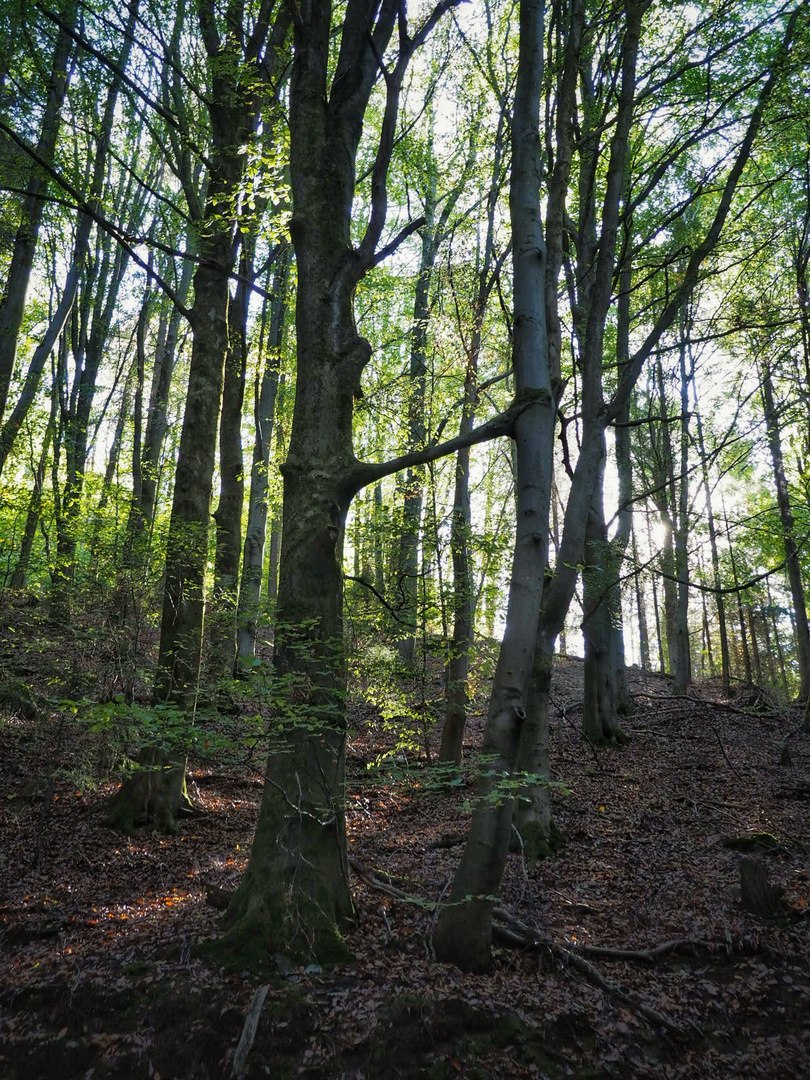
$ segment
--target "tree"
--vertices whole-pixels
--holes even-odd
[[[47,190],[48,176],[35,167],[32,171],[26,187],[18,228],[0,305],[0,420],[2,420],[15,365],[18,341],[45,202],[42,197]],[[53,51],[48,90],[35,152],[37,159],[47,165],[52,165],[61,123],[61,113],[69,81],[69,65],[73,43],[71,33],[76,20],[77,6],[72,0],[62,5],[64,24],[58,28]],[[0,130],[10,132],[6,124],[0,122]]]
[[[493,895],[499,885],[509,849],[514,804],[508,787],[515,771],[530,682],[548,543],[555,410],[549,360],[544,299],[546,252],[540,217],[540,95],[543,78],[543,0],[520,0],[518,72],[511,133],[512,153],[510,188],[514,291],[513,365],[517,397],[533,401],[515,423],[518,468],[516,500],[517,527],[506,626],[494,679],[483,747],[486,769],[477,785],[471,830],[447,905],[440,912],[433,938],[438,958],[472,970],[487,970],[491,964],[491,926]]]
[[[417,31],[410,34],[404,8],[389,0],[370,4],[349,0],[335,45],[338,57],[330,79],[332,4],[307,2],[296,10],[290,98],[290,170],[293,210],[290,226],[297,266],[296,316],[297,346],[296,400],[287,458],[283,466],[284,506],[275,654],[276,675],[286,686],[294,712],[281,722],[281,749],[270,756],[258,826],[248,866],[228,913],[230,928],[223,945],[229,952],[286,951],[325,958],[345,955],[339,931],[351,914],[343,803],[345,759],[344,666],[342,655],[342,531],[351,499],[361,487],[412,462],[402,459],[378,469],[357,463],[352,446],[353,403],[372,350],[355,325],[353,300],[362,277],[415,229],[414,222],[378,251],[387,218],[387,177],[395,135],[400,91],[408,63],[453,1],[440,2]],[[370,213],[359,244],[352,243],[352,212],[357,154],[368,104],[379,73],[385,85],[385,107],[370,180]],[[396,24],[399,50],[388,66],[384,59]]]

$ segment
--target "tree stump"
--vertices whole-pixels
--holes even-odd
[[[192,807],[185,789],[185,766],[183,762],[174,761],[161,749],[151,747],[143,749],[137,759],[139,767],[125,782],[108,804],[105,824],[129,836],[140,827],[154,825],[158,830],[171,834],[178,833],[177,814],[185,804]]]
[[[783,889],[770,885],[768,878],[768,870],[761,860],[753,858],[743,858],[739,865],[741,896],[742,905],[747,911],[764,918],[774,918],[784,913],[784,905],[782,899]]]

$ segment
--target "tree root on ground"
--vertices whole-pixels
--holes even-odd
[[[493,908],[493,935],[501,943],[510,947],[548,953],[561,963],[572,968],[594,985],[624,1004],[653,1025],[658,1025],[673,1034],[686,1035],[685,1029],[602,975],[585,957],[591,957],[652,965],[665,957],[678,954],[695,956],[725,952],[727,956],[733,952],[763,954],[774,960],[782,959],[777,951],[763,942],[754,943],[689,939],[672,939],[645,949],[625,949],[607,946],[579,945],[568,947],[539,936],[536,931],[501,906]],[[371,869],[351,859],[351,868],[364,884],[393,898],[424,907],[426,901],[379,879]],[[690,1020],[689,1027],[702,1037],[702,1032]]]

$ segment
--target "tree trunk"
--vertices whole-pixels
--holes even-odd
[[[468,681],[471,652],[473,647],[476,598],[470,545],[472,522],[470,495],[470,450],[466,447],[457,454],[450,542],[453,565],[453,633],[449,648],[446,685],[446,707],[439,760],[460,765],[468,700]],[[463,435],[472,429],[478,398],[478,368],[481,350],[483,325],[489,298],[499,267],[493,267],[495,223],[504,145],[503,132],[506,118],[501,114],[495,141],[495,152],[488,197],[488,210],[483,251],[477,253],[477,286],[473,304],[473,326],[466,352],[467,359],[459,434]],[[463,328],[459,325],[459,333],[464,342]]]
[[[689,330],[689,324],[684,316],[680,330],[681,341],[679,351],[681,398],[680,443],[677,514],[677,527],[675,533],[675,568],[677,581],[677,604],[675,624],[674,675],[674,693],[684,696],[691,681],[691,667],[688,623],[689,583],[690,571],[688,558],[689,508],[689,381],[692,376],[694,364],[686,337]],[[686,355],[689,349],[692,370],[688,374],[686,364]]]
[[[639,569],[638,554],[634,526],[631,533],[632,555],[634,567],[634,575],[636,606],[638,620],[639,636],[640,662],[643,673],[649,672],[651,668],[648,629],[646,615],[646,609],[641,582],[641,575]]]
[[[172,700],[189,709],[196,698],[200,664],[204,609],[204,585],[217,430],[229,336],[229,282],[236,256],[235,223],[221,209],[237,196],[248,157],[240,151],[257,129],[263,85],[271,80],[291,15],[285,5],[277,9],[274,24],[260,23],[245,47],[237,35],[220,41],[213,0],[198,5],[201,32],[206,45],[212,90],[208,103],[212,141],[206,202],[200,227],[200,258],[194,274],[194,304],[189,316],[193,338],[184,418],[179,447],[168,541],[158,668],[154,691],[155,701]]]
[[[510,200],[513,242],[514,306],[513,364],[517,395],[534,395],[535,401],[515,422],[518,461],[516,541],[505,631],[495,675],[483,749],[488,758],[487,774],[479,779],[470,833],[448,902],[435,924],[434,944],[439,960],[451,961],[468,970],[487,970],[491,964],[491,912],[507,857],[512,829],[513,801],[506,792],[498,792],[498,779],[510,780],[517,764],[521,730],[527,716],[526,706],[534,656],[544,572],[547,559],[555,409],[552,395],[544,301],[546,251],[540,221],[539,99],[543,73],[543,0],[521,0],[519,59],[512,134],[513,149]]]
[[[41,514],[44,481],[56,420],[58,397],[54,394],[51,401],[51,413],[44,435],[40,457],[34,475],[34,481],[22,539],[18,561],[11,579],[10,586],[15,589],[22,589],[26,587],[28,570],[35,537]]]
[[[254,398],[255,437],[251,473],[248,519],[244,547],[238,609],[237,662],[242,672],[250,669],[255,652],[267,526],[270,454],[275,415],[286,308],[290,253],[285,249],[278,258],[273,284],[266,341],[267,356],[261,382],[257,376]],[[271,532],[271,565],[273,557]]]
[[[409,364],[408,445],[412,450],[421,447],[425,441],[425,396],[427,365],[427,327],[430,309],[430,285],[438,248],[435,223],[436,187],[434,175],[429,183],[425,206],[425,226],[422,233],[421,257],[415,292]],[[414,660],[417,619],[419,538],[421,526],[423,494],[423,469],[410,469],[406,473],[404,487],[402,530],[399,551],[398,592],[402,599],[400,618],[407,628],[397,644],[401,658],[410,663]]]
[[[730,662],[728,636],[724,594],[721,590],[720,562],[717,541],[717,530],[713,507],[712,492],[709,480],[708,461],[706,453],[701,414],[698,406],[697,395],[697,384],[693,378],[693,392],[695,396],[695,409],[698,450],[700,455],[702,476],[707,512],[707,525],[709,534],[712,564],[712,577],[715,603],[717,612],[721,654],[721,673],[723,694],[727,698],[730,693]]]
[[[611,620],[610,593],[617,589],[615,555],[607,538],[603,500],[604,446],[599,478],[594,492],[586,529],[583,577],[583,619],[582,628],[585,646],[584,679],[583,732],[593,745],[618,744],[627,741],[618,724],[618,689],[616,683],[616,661]]]
[[[10,385],[14,370],[18,342],[44,205],[43,195],[48,183],[45,175],[35,166],[27,186],[0,307],[0,421],[4,415]],[[71,2],[63,5],[66,26],[58,31],[52,58],[48,94],[40,125],[40,133],[36,148],[37,159],[48,165],[52,162],[61,123],[61,110],[68,87],[69,77],[68,67],[72,42],[70,31],[75,23],[77,5]]]
[[[780,433],[774,399],[771,371],[768,362],[761,364],[761,387],[769,444],[773,466],[777,497],[782,527],[788,577],[795,616],[797,653],[800,678],[799,702],[805,703],[810,693],[810,631],[800,565],[794,534],[794,522],[782,453]]]
[[[221,411],[219,423],[219,458],[220,492],[217,508],[213,515],[216,526],[213,588],[210,605],[210,634],[207,667],[210,680],[233,679],[237,644],[237,613],[240,565],[242,550],[242,523],[244,500],[244,459],[242,449],[242,419],[247,359],[247,325],[249,300],[253,278],[252,238],[244,237],[240,264],[240,276],[228,307],[228,347],[225,361]]]
[[[295,403],[288,456],[282,468],[284,483],[283,525],[275,650],[276,672],[289,697],[289,714],[280,718],[278,749],[270,753],[259,821],[247,869],[228,912],[229,930],[220,947],[230,956],[280,952],[332,961],[348,955],[340,933],[352,913],[344,822],[345,706],[342,612],[342,559],[345,516],[359,485],[352,441],[353,401],[372,350],[356,329],[353,309],[355,288],[372,263],[385,220],[385,183],[396,122],[398,94],[408,57],[403,52],[387,84],[387,106],[373,179],[373,206],[366,235],[358,248],[352,247],[351,214],[355,183],[355,163],[367,102],[377,75],[377,56],[383,55],[395,23],[397,4],[384,0],[381,7],[348,0],[330,94],[326,93],[331,42],[331,3],[301,4],[295,20],[295,49],[290,92],[290,168],[293,196],[291,231],[296,257],[297,377]],[[404,50],[414,41],[406,35],[399,40]]]
[[[122,616],[126,614],[127,590],[139,592],[147,559],[147,539],[151,534],[155,514],[160,473],[160,463],[168,425],[167,411],[172,378],[178,357],[180,327],[183,319],[183,312],[176,306],[167,318],[161,320],[157,336],[142,449],[138,466],[133,463],[133,475],[139,474],[140,482],[134,491],[128,515],[124,551],[124,574],[134,574],[134,580],[128,583],[124,579],[119,586],[119,595],[125,589],[120,603]],[[185,305],[190,291],[195,265],[193,256],[184,262],[176,295],[180,305]],[[190,228],[185,242],[190,256],[196,253],[196,231]]]

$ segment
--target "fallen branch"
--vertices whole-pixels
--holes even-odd
[[[258,988],[254,995],[249,1008],[239,1042],[234,1055],[233,1072],[234,1077],[241,1077],[244,1073],[246,1060],[255,1039],[261,1013],[269,988],[268,984]]]
[[[447,834],[432,842],[425,847],[427,851],[443,849],[449,849],[459,845],[465,842],[467,838],[467,834]]]
[[[683,1029],[663,1014],[647,1005],[640,999],[608,980],[580,954],[584,950],[580,947],[575,951],[548,940],[537,937],[532,929],[502,908],[494,908],[493,916],[508,925],[504,926],[493,925],[493,931],[512,945],[518,945],[538,951],[545,950],[565,965],[573,967],[591,983],[612,997],[626,1005],[647,1021],[677,1035],[684,1035]]]

